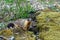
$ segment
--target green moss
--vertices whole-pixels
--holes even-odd
[[[38,22],[37,26],[39,27],[41,32],[40,31],[40,35],[39,33],[41,39],[46,40],[60,40],[60,24],[59,26],[60,22],[60,12],[41,12],[40,15],[39,15],[36,17]]]

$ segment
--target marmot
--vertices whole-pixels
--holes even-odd
[[[19,19],[13,22],[8,24],[7,27],[10,28],[19,27],[23,29],[24,30],[28,30],[31,23],[31,21],[27,19]]]

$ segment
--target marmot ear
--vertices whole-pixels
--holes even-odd
[[[30,21],[25,21],[24,25],[23,30],[28,30],[30,26],[31,21],[30,23]]]
[[[9,28],[13,27],[12,28],[15,26],[14,23],[10,23],[6,26]]]

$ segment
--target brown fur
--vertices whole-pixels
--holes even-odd
[[[14,23],[16,27],[16,25],[24,30],[28,30],[30,26],[31,22],[31,21],[26,20],[28,19],[18,19],[20,20],[16,20]]]

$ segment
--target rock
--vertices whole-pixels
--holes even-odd
[[[44,8],[44,6],[39,2],[37,1],[39,0],[30,0],[31,7],[32,7],[36,10],[43,10]]]

